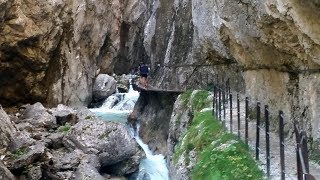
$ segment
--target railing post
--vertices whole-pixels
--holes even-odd
[[[226,104],[226,91],[225,93],[226,89],[223,85],[222,92],[222,98],[223,112],[223,120],[225,123],[226,119],[226,106],[225,108]]]
[[[218,113],[219,109],[219,103],[218,99],[219,93],[218,95],[219,92],[217,84],[215,87],[216,91],[216,95],[215,104],[216,108],[215,113],[216,119],[219,120],[218,117],[219,119],[218,115],[219,111]]]
[[[221,89],[222,88],[218,87],[219,96],[218,99],[219,97],[218,101],[219,105],[218,104],[219,107],[219,111],[218,109],[219,113],[218,111],[219,117],[220,122],[221,120]]]
[[[237,94],[237,115],[238,129],[238,138],[240,138],[240,101],[239,94]]]
[[[307,136],[305,131],[302,131],[301,134],[302,141],[301,146],[302,154],[304,162],[305,170],[304,175],[307,174],[309,174],[309,166],[308,153],[307,140],[306,138]]]
[[[245,142],[248,146],[248,115],[249,111],[248,113],[249,109],[249,99],[247,96],[245,99]]]
[[[303,173],[300,159],[299,155],[300,143],[300,135],[297,123],[297,121],[294,121],[294,129],[296,140],[296,153],[297,169],[297,179],[299,180],[303,180]]]
[[[230,108],[230,130],[231,134],[233,131],[233,122],[232,117],[233,119],[232,115],[233,117],[232,110],[232,95],[230,92],[229,96]]]
[[[231,91],[230,88],[231,90],[230,85],[230,79],[228,78],[226,82],[227,92],[230,96],[231,92]]]
[[[257,114],[256,129],[256,160],[259,160],[259,156],[260,144],[260,112],[261,114],[260,102],[257,102],[256,112]]]
[[[213,118],[215,115],[215,105],[216,93],[216,89],[214,85],[213,87],[213,97],[212,108],[213,106],[212,113]]]
[[[270,158],[271,160],[270,155],[270,145],[269,128],[270,123],[269,116],[269,109],[268,105],[265,105],[265,123],[266,139],[266,159],[267,173],[267,177],[270,177]]]
[[[281,180],[284,180],[285,178],[285,167],[284,150],[284,127],[283,112],[281,111],[279,111],[279,125],[280,141],[280,157],[281,173]]]

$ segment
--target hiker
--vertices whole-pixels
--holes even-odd
[[[139,66],[140,76],[140,83],[143,87],[147,87],[148,83],[147,77],[148,78],[149,69],[147,65],[145,63],[141,62]]]

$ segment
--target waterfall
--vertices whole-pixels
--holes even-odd
[[[169,180],[168,173],[168,171],[164,157],[162,154],[154,155],[153,154],[149,148],[148,145],[144,144],[140,138],[136,136],[136,140],[138,144],[142,147],[146,154],[146,158],[141,161],[140,163],[139,170],[139,174],[137,178],[137,180]]]
[[[139,92],[133,90],[131,83],[129,89],[128,93],[116,93],[108,97],[104,102],[100,108],[95,108],[89,109],[93,112],[99,117],[104,120],[111,121],[113,121],[125,123],[128,115],[133,109],[136,102],[139,96]]]
[[[116,93],[107,98],[103,104],[100,108],[89,109],[93,112],[99,117],[104,120],[111,121],[115,121],[125,123],[128,115],[132,111],[137,100],[139,96],[139,92],[133,90],[131,83],[128,93]],[[154,155],[148,147],[148,145],[144,144],[138,135],[132,131],[131,133],[134,137],[136,141],[143,149],[146,154],[146,158],[141,161],[139,167],[139,172],[136,180],[169,180],[168,173],[164,156],[160,154]]]

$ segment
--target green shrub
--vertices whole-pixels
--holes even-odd
[[[69,131],[71,127],[72,126],[68,123],[67,122],[64,126],[60,126],[58,129],[59,132],[64,132],[65,133]]]
[[[11,155],[11,156],[13,159],[17,159],[20,158],[20,157],[28,152],[28,149],[24,147],[22,148],[20,148],[14,151]]]

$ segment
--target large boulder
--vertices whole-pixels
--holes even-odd
[[[111,174],[119,176],[122,176],[133,173],[139,170],[139,165],[142,158],[145,158],[145,154],[143,150],[142,149],[138,151],[137,152],[137,153],[133,156],[128,159],[115,164],[110,166],[102,167],[101,170],[104,171],[104,170],[110,173]]]
[[[48,112],[46,108],[44,108],[42,104],[38,102],[34,104],[26,107],[25,111],[23,112],[22,117],[24,120],[24,121],[29,123],[36,127],[40,128],[44,127],[45,128],[52,128],[56,126],[56,118],[50,114]]]
[[[103,166],[111,165],[116,163],[127,159],[134,155],[138,149],[138,145],[134,140],[129,134],[126,128],[123,124],[112,122],[108,122],[97,120],[88,119],[81,121],[71,128],[69,132],[65,136],[63,141],[64,145],[70,149],[81,149],[83,152],[97,154]]]
[[[14,135],[16,131],[13,124],[10,120],[9,116],[6,113],[2,108],[0,104],[0,107],[0,144],[0,154],[4,154],[4,151],[7,150],[10,145],[12,145],[14,139]]]
[[[43,143],[38,143],[38,144],[31,146],[30,147],[17,150],[12,154],[12,156],[15,160],[13,161],[11,166],[10,169],[14,170],[18,170],[22,168],[25,168],[29,165],[33,164],[33,163],[38,161],[45,153],[46,148]]]
[[[83,164],[80,164],[77,170],[75,175],[75,179],[80,180],[94,179],[95,180],[104,180],[108,179],[104,177],[99,174],[98,170],[91,165],[86,163],[81,163]]]
[[[112,94],[116,92],[116,81],[113,77],[106,74],[99,74],[96,78],[94,83],[93,90],[93,96],[95,101],[99,101],[105,99]]]

